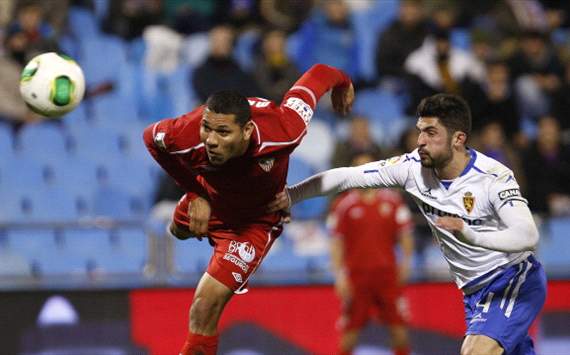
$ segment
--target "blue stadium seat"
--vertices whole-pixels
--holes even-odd
[[[98,270],[107,273],[142,273],[145,265],[148,261],[148,255],[147,238],[143,230],[139,228],[120,228],[111,232],[109,246],[106,253],[101,255],[95,260]]]
[[[143,218],[148,209],[148,203],[139,197],[133,195],[119,188],[108,186],[103,186],[94,190],[94,194],[92,198],[93,207],[92,210],[93,216],[100,217],[105,217],[118,220],[130,220]]]
[[[195,239],[184,240],[186,241],[174,240],[174,268],[176,273],[192,273],[199,274],[203,273],[206,269],[212,254],[212,248],[206,239],[199,241]],[[169,237],[174,239],[174,237],[169,236]]]
[[[84,72],[86,80],[88,85],[99,84],[105,82],[113,82],[118,87],[122,84],[117,80],[120,76],[120,71],[126,66],[127,60],[124,42],[117,37],[111,36],[102,36],[96,38],[92,37],[82,38],[81,42],[79,62]]]
[[[297,204],[292,207],[292,214],[295,219],[305,219],[318,218],[323,216],[327,207],[327,197],[319,197],[306,200]],[[312,175],[316,172],[306,161],[293,155],[290,159],[288,176],[287,179],[287,184],[291,185],[299,182]]]
[[[86,9],[78,7],[70,7],[68,14],[68,25],[71,32],[75,37],[82,40],[89,38],[98,37],[100,34],[99,26],[96,19],[94,14],[90,11]]]
[[[242,69],[246,71],[251,71],[253,68],[255,63],[254,58],[254,47],[260,39],[260,34],[256,31],[246,31],[240,35],[237,39],[233,54]]]
[[[103,165],[105,169],[104,175],[102,183],[110,185],[141,197],[145,196],[149,197],[148,202],[150,202],[150,197],[154,191],[157,184],[156,178],[154,174],[154,169],[149,166],[134,160],[124,159],[116,160]]]
[[[67,158],[69,159],[59,161],[50,165],[53,171],[53,185],[64,189],[75,196],[88,200],[91,198],[92,190],[98,187],[101,183],[102,167],[94,161],[84,158]]]
[[[51,187],[47,188],[41,188],[37,189],[31,188],[25,192],[21,192],[23,204],[23,212],[26,219],[33,222],[71,222],[76,221],[82,216],[80,207],[81,203],[76,196],[64,188],[60,187]]]
[[[14,154],[13,147],[14,149],[13,135],[12,128],[8,124],[0,123],[0,156],[4,159],[10,159]]]
[[[355,26],[356,34],[358,38],[360,68],[362,77],[368,80],[374,79],[376,75],[375,58],[375,53],[378,37],[383,30],[396,18],[398,11],[399,1],[395,0],[384,0],[377,1],[369,8],[359,11],[355,11],[352,15],[352,20]]]
[[[18,159],[11,159],[13,160],[3,159],[0,160],[0,190],[5,190],[20,191],[28,188],[29,187],[43,187],[49,185],[53,180],[53,171],[48,164],[39,162],[35,160],[22,158]]]
[[[542,233],[538,250],[540,258],[544,265],[545,269],[553,274],[559,274],[564,275],[570,268],[570,259],[566,253],[561,251],[570,250],[570,218],[553,218],[545,223],[545,233]]]
[[[9,247],[16,253],[22,256],[31,263],[36,262],[43,258],[49,257],[49,252],[56,249],[55,235],[53,229],[15,228],[8,228],[6,232]]]
[[[265,274],[272,274],[274,278],[278,278],[280,275],[288,279],[298,277],[303,277],[307,271],[308,265],[308,259],[298,255],[293,251],[293,247],[291,243],[285,241],[280,238],[276,242],[265,258],[258,272]]]
[[[123,135],[105,128],[99,127],[94,127],[89,130],[80,130],[71,132],[71,138],[73,149],[73,156],[77,158],[83,158],[92,160],[98,162],[105,162],[114,159],[120,158],[126,148],[126,142]]]
[[[107,230],[95,228],[67,228],[63,230],[63,235],[65,242],[65,247],[69,253],[72,253],[82,257],[86,260],[93,261],[100,255],[107,253],[110,248],[109,237],[109,231]]]
[[[64,131],[63,127],[57,124],[51,123],[40,123],[42,124],[28,125],[24,126],[17,137],[17,150],[16,152],[18,156],[47,162],[61,159],[65,159],[68,153],[69,139]]]

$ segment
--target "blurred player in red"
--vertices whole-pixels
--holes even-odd
[[[393,350],[396,355],[409,354],[409,343],[402,312],[402,287],[408,278],[414,246],[410,211],[397,191],[390,189],[366,189],[349,191],[339,196],[333,203],[329,217],[329,223],[333,236],[331,247],[332,264],[335,275],[335,289],[342,302],[342,312],[339,324],[341,334],[339,354],[350,354],[356,345],[360,331],[374,315],[388,326]],[[356,156],[352,162],[357,166],[376,160],[371,154],[364,153]],[[397,264],[395,248],[399,244],[401,251],[401,261]]]
[[[336,113],[346,114],[352,106],[354,91],[350,78],[340,70],[326,65],[318,64],[307,71],[284,96],[281,105],[259,98],[247,98],[234,91],[224,91],[211,95],[204,105],[178,118],[162,120],[146,128],[144,138],[147,148],[158,163],[187,192],[178,203],[170,228],[173,235],[180,239],[207,236],[214,247],[213,255],[205,273],[198,284],[190,310],[189,334],[180,354],[215,354],[218,342],[217,323],[226,304],[234,293],[244,293],[248,281],[282,230],[280,213],[267,213],[267,206],[278,192],[284,190],[287,174],[289,156],[304,136],[318,101],[323,94],[332,89],[331,100]]]

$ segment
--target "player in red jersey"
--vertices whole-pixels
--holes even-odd
[[[209,97],[206,104],[178,118],[162,120],[145,128],[144,141],[151,154],[167,173],[187,192],[178,203],[170,228],[172,234],[181,239],[197,236],[207,236],[214,245],[214,252],[206,271],[198,284],[190,310],[189,334],[180,354],[215,354],[217,346],[217,323],[224,307],[234,293],[243,293],[248,280],[267,253],[276,237],[281,233],[281,213],[267,213],[267,206],[278,192],[285,188],[289,156],[304,136],[318,101],[323,94],[332,89],[331,100],[336,113],[346,114],[351,108],[354,98],[354,91],[350,78],[340,70],[326,65],[318,64],[307,71],[284,96],[281,106],[261,98],[246,98],[234,91],[223,91]]]
[[[339,325],[341,333],[339,354],[351,354],[356,344],[360,331],[371,318],[371,311],[375,311],[379,320],[385,322],[388,326],[394,354],[409,354],[409,343],[402,312],[403,305],[401,295],[402,286],[408,277],[414,247],[410,212],[398,192],[390,189],[368,189],[349,191],[339,196],[332,204],[328,222],[333,234],[331,253],[336,291],[341,299],[342,309]],[[356,166],[373,161],[372,155],[364,153],[356,156],[353,161]],[[395,247],[400,244],[402,254],[399,266],[396,259]]]

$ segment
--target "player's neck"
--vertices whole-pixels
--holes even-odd
[[[436,168],[435,170],[436,174],[440,180],[452,180],[456,178],[461,175],[461,174],[469,163],[471,157],[468,150],[465,150],[461,152],[455,152],[451,160],[444,167],[440,169]]]

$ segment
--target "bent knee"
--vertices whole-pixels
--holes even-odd
[[[217,319],[221,312],[224,304],[221,300],[217,300],[212,298],[200,297],[195,297],[192,303],[190,310],[190,321],[198,327],[202,327],[206,326],[213,319]]]

